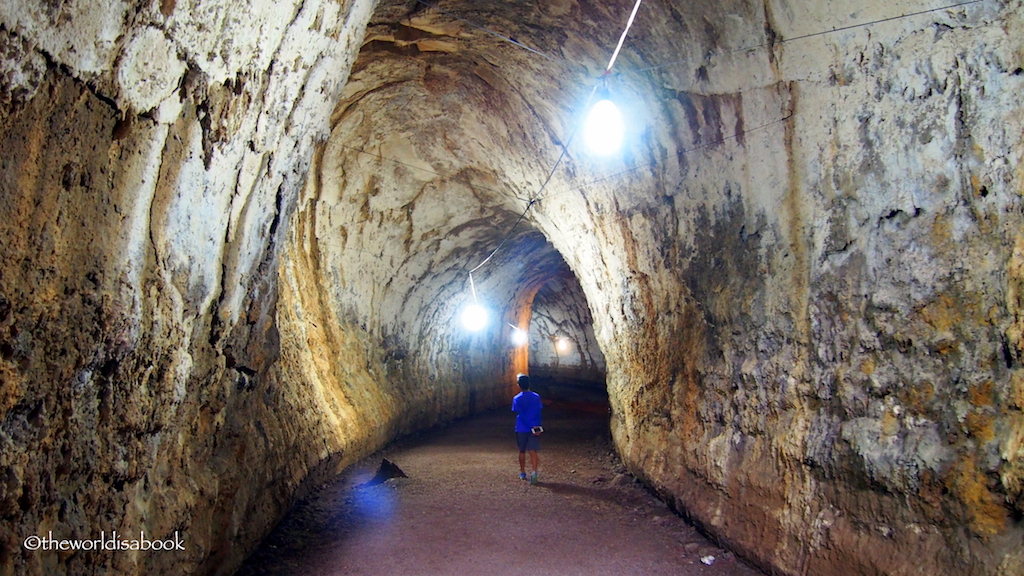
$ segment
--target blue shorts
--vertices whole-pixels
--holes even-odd
[[[537,451],[540,449],[539,436],[534,435],[532,432],[516,432],[517,442],[520,452],[533,451]]]

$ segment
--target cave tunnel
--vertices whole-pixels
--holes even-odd
[[[566,267],[547,279],[534,291],[526,336],[528,347],[527,372],[532,378],[533,388],[547,400],[564,402],[599,411],[602,404],[607,404],[606,377],[604,357],[595,337],[589,306],[577,279]]]
[[[957,3],[791,0],[649,1],[641,3],[613,67],[607,68],[634,1],[299,0],[15,1],[0,3],[0,516],[0,574],[231,574],[311,485],[322,482],[401,437],[506,407],[519,372],[530,372],[553,398],[606,403],[612,445],[629,473],[745,561],[778,575],[1024,575],[1024,207],[1024,7],[1020,0],[980,0]],[[188,535],[188,549],[176,554],[56,553],[27,547],[30,535],[87,538],[114,532]],[[622,149],[609,157],[589,154],[577,132],[595,95],[614,99],[625,118]],[[458,326],[460,310],[475,299],[492,315],[485,329],[471,334]],[[513,326],[528,333],[526,346],[512,344]]]

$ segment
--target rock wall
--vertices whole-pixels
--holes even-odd
[[[615,442],[629,467],[708,531],[762,566],[783,574],[1017,574],[1022,572],[1020,352],[1018,287],[1022,188],[1022,58],[1020,2],[986,3],[847,30],[844,25],[912,12],[908,4],[730,3],[707,7],[676,5],[647,20],[690,31],[688,44],[671,48],[665,31],[640,31],[622,67],[676,63],[650,72],[646,93],[636,88],[646,77],[625,70],[617,85],[637,93],[632,112],[656,118],[637,131],[615,184],[544,200],[535,218],[576,273],[594,311],[596,335],[607,358]]]
[[[300,482],[315,468],[335,465],[325,444],[339,445],[339,433],[327,434],[312,407],[320,401],[317,388],[282,380],[275,363],[281,351],[276,323],[278,257],[290,214],[306,176],[315,140],[326,135],[329,117],[371,12],[372,2],[109,2],[83,0],[53,3],[26,0],[1,4],[0,159],[0,416],[0,574],[229,573],[287,507]],[[27,537],[51,533],[54,539],[134,538],[165,539],[179,533],[184,552],[32,551],[22,544]],[[354,430],[344,435],[374,437],[374,430]]]

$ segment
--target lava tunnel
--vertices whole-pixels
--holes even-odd
[[[0,574],[230,574],[304,492],[401,436],[508,405],[517,372],[531,372],[556,396],[607,401],[613,446],[630,474],[747,562],[779,575],[1024,575],[1024,71],[1024,4],[1019,0],[949,2],[820,0],[553,0],[486,2],[463,0],[164,0],[157,2],[12,0],[0,8]],[[155,554],[33,550],[31,538],[85,539],[113,534],[187,535],[185,550]],[[616,102],[623,118],[621,150],[601,157],[584,146],[583,120],[600,97]],[[490,312],[486,328],[471,334],[458,325],[461,309],[474,301]]]

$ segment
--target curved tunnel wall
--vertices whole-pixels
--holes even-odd
[[[604,357],[596,341],[588,303],[577,280],[567,270],[565,274],[550,280],[539,289],[533,300],[529,334],[529,371],[538,390],[547,398],[587,401],[602,401],[606,394]]]
[[[946,17],[774,47],[757,59],[692,64],[693,77],[676,79],[685,89],[663,103],[687,149],[656,181],[665,191],[634,184],[587,199],[602,241],[592,254],[615,266],[593,267],[584,250],[566,250],[595,311],[598,338],[607,354],[615,439],[627,462],[704,526],[766,564],[791,573],[1012,573],[1020,568],[1017,389],[1015,254],[1019,239],[1019,65],[1004,30],[1019,27],[1019,4],[1000,17],[986,8]],[[762,20],[769,39],[829,29],[829,15],[770,7],[764,14],[756,7],[747,22]],[[734,22],[705,14],[714,29],[728,29]],[[556,248],[581,245],[552,235]]]
[[[277,317],[279,257],[317,137],[326,136],[330,115],[372,10],[372,2],[178,2],[144,3],[73,1],[56,4],[30,1],[0,4],[0,44],[3,48],[0,126],[0,351],[0,574],[206,574],[230,572],[290,505],[302,480],[337,461],[338,433],[328,434],[318,410],[322,394],[311,386],[278,378],[281,334]],[[116,532],[126,538],[181,536],[184,552],[150,554],[94,552],[73,554],[27,550],[23,539],[51,532],[56,539],[91,539]]]
[[[564,163],[544,185],[594,78],[600,74],[628,3],[542,2],[530,6],[450,3],[463,14],[557,56],[552,63],[416,4],[323,3],[234,5],[169,2],[151,5],[25,2],[0,6],[4,48],[2,190],[0,308],[2,570],[7,573],[228,573],[286,508],[305,478],[337,469],[399,433],[500,403],[525,359],[508,349],[505,323],[523,323],[535,292],[568,264],[585,294],[606,364],[614,440],[627,465],[688,516],[753,561],[785,574],[1020,574],[1023,479],[1020,298],[1022,31],[1021,2],[987,2],[846,31],[844,25],[918,10],[903,3],[736,2],[646,4],[608,85],[628,103],[630,141],[622,158],[593,162],[571,145]],[[25,552],[20,538],[50,528],[86,538],[102,531],[187,535],[184,555],[50,555]],[[476,277],[480,293],[501,319],[471,338],[450,329],[468,293],[466,272],[494,249],[542,188],[525,221]]]
[[[615,440],[627,463],[685,513],[754,560],[781,572],[958,573],[968,566],[983,573],[1012,573],[1019,564],[1018,461],[1013,306],[999,270],[1011,270],[1019,213],[1018,54],[1007,32],[1020,25],[1013,6],[980,6],[862,30],[781,42],[842,26],[843,10],[736,2],[725,6],[666,7],[637,31],[633,53],[623,56],[623,73],[609,81],[630,104],[632,143],[621,160],[591,162],[574,149],[529,216],[577,275],[595,317],[595,335],[606,355]],[[582,101],[573,84],[586,76],[524,64],[532,71],[508,85],[510,53],[497,58],[424,15],[401,25],[418,31],[389,35],[381,22],[374,41],[396,43],[387,57],[422,61],[423,84],[443,93],[454,77],[471,84],[483,80],[498,94],[513,95],[499,106],[486,99],[487,127],[525,94],[547,93],[549,103]],[[517,187],[506,194],[509,201],[529,195],[531,181],[515,177],[552,163],[573,114],[566,109],[532,108],[551,143],[525,137],[476,147],[517,124],[478,133],[456,127],[440,131],[452,157],[492,166]],[[583,37],[554,42],[563,55],[597,54],[601,33],[587,27],[591,14],[568,5],[563,16],[580,19]],[[437,94],[424,109],[402,104],[412,117],[437,105]],[[636,69],[665,62],[678,65],[645,74]],[[669,29],[688,31],[690,42],[681,46]],[[538,37],[538,46],[551,49],[552,36]]]

